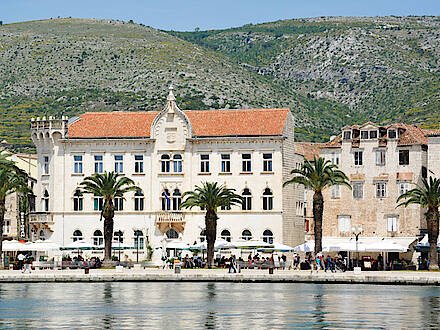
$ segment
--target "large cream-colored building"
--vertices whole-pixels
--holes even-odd
[[[73,119],[44,118],[31,121],[32,138],[37,148],[38,158],[37,212],[32,217],[32,223],[38,225],[37,235],[65,246],[78,238],[100,245],[103,241],[103,224],[99,219],[102,202],[97,196],[81,195],[77,188],[85,176],[106,171],[116,171],[134,180],[141,190],[115,202],[118,209],[115,216],[115,241],[122,235],[123,244],[136,246],[138,239],[143,259],[147,242],[156,250],[169,241],[178,240],[191,244],[204,238],[204,210],[179,210],[182,192],[191,190],[205,181],[225,184],[245,197],[245,204],[230,210],[219,210],[218,236],[230,240],[256,238],[293,245],[300,244],[304,239],[304,218],[297,205],[303,200],[303,188],[291,185],[283,189],[282,184],[289,176],[290,169],[302,162],[302,157],[294,152],[294,119],[289,109],[256,109],[232,110],[180,111],[171,89],[163,111],[133,112],[100,112],[88,113]],[[161,254],[155,253],[153,259],[158,260]]]

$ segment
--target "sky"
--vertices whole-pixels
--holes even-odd
[[[283,19],[324,16],[373,16],[440,15],[440,0],[272,0],[129,0],[0,0],[0,19],[4,24],[8,23],[59,17],[117,19],[126,21],[131,19],[135,22],[166,30],[191,31],[198,27],[202,30],[235,27],[250,23],[255,24]]]

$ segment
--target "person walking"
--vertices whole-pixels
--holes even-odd
[[[21,252],[17,257],[18,261],[18,268],[19,270],[23,270],[24,263],[25,257]]]
[[[28,255],[27,255],[24,261],[24,266],[25,266],[22,272],[23,273],[25,273],[27,269],[28,270],[30,274],[31,272],[32,256]]]
[[[327,256],[327,261],[325,269],[325,273],[327,270],[328,269],[330,269],[333,274],[334,270],[334,264],[332,259],[330,255]]]

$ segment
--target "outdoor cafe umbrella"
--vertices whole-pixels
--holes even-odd
[[[277,242],[273,242],[273,247],[261,248],[256,251],[260,252],[289,252],[293,251],[294,248],[291,247]]]
[[[231,243],[237,248],[240,249],[252,249],[265,248],[269,248],[273,247],[273,244],[268,243],[261,240],[253,239],[249,240],[239,240]]]
[[[166,249],[185,250],[187,250],[189,249],[189,245],[188,244],[181,241],[175,240],[177,241],[173,241],[167,242],[166,247]]]
[[[223,239],[217,239],[214,244],[214,247],[216,250],[221,249],[230,249],[235,248],[235,245]],[[207,250],[207,241],[206,241],[201,242],[201,243],[193,245],[188,248],[191,250]]]
[[[27,248],[28,245],[24,243],[22,243],[16,240],[13,240],[9,241],[3,241],[3,246],[2,248],[3,252],[22,251],[29,251]]]
[[[59,250],[61,246],[53,242],[49,241],[38,240],[38,241],[30,243],[31,244],[25,244],[27,247],[28,251],[34,251],[41,252],[46,251]]]
[[[77,240],[65,246],[63,246],[59,249],[62,250],[77,250],[79,257],[80,251],[81,250],[94,250],[98,248],[96,246],[82,240]]]

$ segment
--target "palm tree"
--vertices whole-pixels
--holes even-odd
[[[439,269],[438,260],[437,243],[439,232],[439,218],[440,196],[440,179],[430,177],[429,181],[426,179],[422,179],[422,185],[416,184],[416,188],[412,189],[398,197],[397,202],[403,201],[397,207],[402,206],[406,207],[411,204],[418,204],[422,207],[427,209],[425,215],[427,223],[428,237],[428,241],[430,246],[429,255],[429,260],[430,262],[429,269]]]
[[[191,209],[196,206],[206,210],[205,219],[205,228],[207,244],[207,258],[208,268],[212,268],[212,262],[214,254],[214,246],[217,234],[217,219],[218,221],[217,211],[218,207],[228,207],[240,204],[243,202],[243,198],[239,195],[235,194],[234,189],[230,189],[223,185],[220,186],[216,183],[203,182],[201,187],[197,185],[194,191],[185,192],[182,197],[186,199],[181,203],[181,208]]]
[[[351,189],[351,186],[348,181],[348,177],[343,172],[338,169],[337,165],[331,164],[330,161],[320,157],[318,158],[315,157],[313,162],[306,160],[300,169],[293,169],[290,173],[296,176],[284,183],[283,186],[295,183],[303,185],[306,189],[310,189],[314,191],[313,202],[314,233],[315,241],[315,253],[322,252],[322,224],[324,201],[322,191],[327,188],[334,185],[342,185]]]
[[[27,177],[26,173],[17,167],[13,161],[7,159],[8,155],[2,154],[0,156],[0,257],[2,254],[3,232],[4,221],[4,217],[6,210],[6,198],[9,194],[17,192],[25,193],[27,195],[30,191],[27,184]]]
[[[113,221],[115,211],[114,202],[115,197],[123,198],[124,194],[130,191],[140,190],[131,179],[113,172],[106,172],[102,174],[97,173],[91,176],[84,178],[80,185],[81,190],[85,193],[93,194],[94,196],[103,197],[103,202],[100,219],[104,218],[104,232],[105,252],[104,261],[108,263],[111,261],[112,240],[113,236],[114,220]]]

